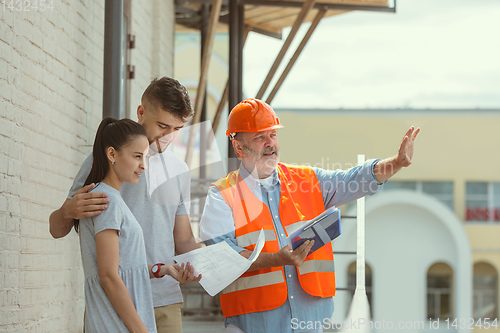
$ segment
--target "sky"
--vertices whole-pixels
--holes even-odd
[[[500,109],[500,0],[398,0],[396,13],[370,12],[356,11],[323,19],[312,36],[272,103],[274,108],[362,108],[377,109],[381,108]],[[283,30],[283,41],[254,33],[249,34],[244,51],[244,97],[255,97],[290,29]],[[273,81],[263,97],[266,98],[310,25],[304,24],[297,35]]]

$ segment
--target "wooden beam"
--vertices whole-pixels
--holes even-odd
[[[194,115],[192,120],[191,125],[195,125],[199,122],[201,115],[201,111],[205,97],[206,89],[206,84],[209,66],[216,29],[219,18],[222,2],[222,0],[214,0],[212,6],[206,39],[203,51],[199,82],[197,90]],[[192,158],[192,152],[194,148],[196,133],[195,126],[191,126],[190,129],[189,138],[186,153],[185,161],[188,167],[190,166]]]
[[[212,130],[209,132],[208,137],[208,142],[207,146],[209,150],[210,148],[213,140],[219,124],[222,113],[222,112],[227,101],[228,96],[229,92],[229,79],[225,87],[223,94],[220,101],[219,102],[218,106],[212,125]]]
[[[247,22],[247,23],[255,27],[261,28],[268,31],[272,29],[281,29],[281,27],[287,27],[285,26],[291,27],[294,23],[298,14],[298,12],[294,15],[290,16],[281,18],[266,22],[262,22],[257,25]],[[309,13],[304,20],[303,26],[307,22],[312,22],[317,14],[318,10],[313,9]],[[328,17],[337,15],[347,13],[346,11],[338,11],[328,10],[323,18],[323,20]],[[297,36],[294,38],[298,38]]]
[[[280,28],[278,32],[271,31],[267,29],[262,29],[262,28],[250,25],[252,27],[252,31],[256,33],[260,34],[277,39],[282,40],[282,33]]]
[[[245,21],[265,15],[281,10],[279,7],[272,7],[252,6],[245,6]]]
[[[300,9],[296,8],[283,8],[279,9],[278,8],[273,12],[264,13],[254,18],[245,18],[245,22],[248,24],[252,24],[257,25],[268,23],[285,18],[292,18],[296,21],[297,16],[300,12]]]
[[[292,57],[274,87],[267,99],[266,103],[270,104],[274,98],[282,84],[291,70],[302,51],[306,45],[317,26],[326,13],[326,10],[323,9],[318,11],[318,12],[312,23],[297,49]]]
[[[261,99],[269,85],[271,81],[286,53],[297,32],[304,20],[307,15],[313,6],[316,0],[306,0],[303,5],[301,10],[289,34],[273,64],[267,76],[258,92],[256,96],[257,99]]]
[[[387,12],[396,12],[396,2],[394,3],[394,7],[389,7],[380,5],[368,5],[346,4],[342,4],[325,2],[319,1],[314,6],[315,9],[319,9],[323,8],[329,10],[343,10],[348,11],[355,10],[364,11]],[[276,7],[281,7],[298,8],[302,6],[302,2],[298,1],[274,0],[241,0],[247,5],[265,6]]]

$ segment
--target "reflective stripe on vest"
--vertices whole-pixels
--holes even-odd
[[[252,232],[236,237],[237,245],[240,247],[247,247],[256,245],[258,238],[260,234],[260,230]],[[266,241],[276,241],[276,235],[274,231],[275,230],[264,230],[265,240]]]
[[[304,262],[298,267],[298,271],[299,275],[301,275],[314,272],[327,272],[334,273],[335,271],[334,266],[334,262],[329,260],[309,260]]]
[[[222,291],[223,294],[238,291],[254,288],[276,284],[284,282],[283,272],[279,271],[273,271],[273,272],[244,277],[238,279],[233,283],[227,287]]]

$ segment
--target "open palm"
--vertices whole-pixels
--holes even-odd
[[[417,135],[420,131],[420,128],[415,129],[412,125],[405,135],[399,149],[397,161],[404,167],[408,167],[412,162],[413,152],[414,146],[414,142]]]

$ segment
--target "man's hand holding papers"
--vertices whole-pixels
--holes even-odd
[[[174,257],[173,259],[180,265],[185,265],[189,262],[194,269],[194,275],[202,275],[200,283],[207,293],[214,296],[221,291],[248,270],[251,265],[258,257],[264,245],[265,239],[263,231],[261,230],[255,249],[250,257],[246,259],[235,251],[224,241],[219,243],[191,251]]]

